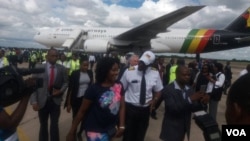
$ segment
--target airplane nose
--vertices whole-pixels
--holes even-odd
[[[36,42],[41,43],[42,42],[42,38],[40,34],[40,32],[36,33],[36,34],[33,38]]]
[[[33,38],[36,42],[37,40],[37,36],[36,34]]]

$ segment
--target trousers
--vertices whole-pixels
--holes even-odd
[[[40,123],[39,140],[40,141],[49,141],[49,132],[50,134],[50,141],[59,141],[59,127],[58,125],[60,113],[60,105],[55,104],[53,100],[54,99],[48,99],[44,107],[38,111],[38,114]],[[48,120],[50,116],[50,133],[48,130]]]
[[[150,106],[146,107],[140,107],[132,105],[133,104],[126,103],[126,112],[125,127],[126,127],[124,132],[123,141],[144,141],[144,140],[149,123],[150,113]]]

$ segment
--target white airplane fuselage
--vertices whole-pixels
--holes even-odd
[[[126,28],[81,28],[83,29],[77,28],[70,28],[66,27],[64,28],[59,28],[44,30],[39,31],[35,36],[34,39],[39,43],[44,45],[48,47],[54,47],[58,48],[62,47],[63,43],[73,35],[77,32],[82,31],[87,33],[86,38],[87,36],[86,40],[93,40],[93,39],[97,41],[96,44],[99,44],[99,41],[104,41],[113,44],[113,42],[112,38],[130,29]],[[151,39],[151,50],[155,51],[156,52],[175,52],[179,50],[184,41],[185,36],[187,35],[190,30],[186,29],[172,29],[174,30],[170,30],[167,32],[158,34],[156,38],[155,39]],[[83,50],[87,50],[85,45]]]
[[[73,37],[71,36],[80,31],[87,32],[87,39],[97,39],[106,40],[108,41],[113,37],[123,32],[129,29],[127,28],[103,28],[99,27],[95,28],[87,28],[89,27],[83,28],[75,28],[67,27],[63,27],[61,28],[47,29],[39,31],[34,37],[35,41],[48,47],[62,47],[62,45],[68,38],[72,38]]]
[[[189,7],[185,7],[168,14],[162,16],[158,18],[131,29],[127,28],[102,28],[98,27],[76,28],[67,27],[57,28],[40,31],[35,35],[34,39],[39,43],[49,47],[73,47],[77,46],[87,52],[94,52],[105,53],[108,51],[124,51],[129,52],[137,50],[140,51],[147,50],[151,50],[158,53],[172,52],[173,53],[196,53],[209,52],[239,48],[244,47],[248,47],[250,44],[250,19],[249,15],[250,11],[250,7],[246,10],[236,19],[223,30],[213,29],[168,29],[169,26],[191,14],[204,7],[202,6],[191,6]],[[81,42],[74,42],[79,40]]]
[[[250,36],[249,34],[237,33],[230,32],[222,30],[206,29],[168,29],[166,32],[160,33],[154,38],[150,40],[151,47],[150,50],[159,53],[171,52],[174,53],[194,53],[209,52],[223,50],[232,49],[236,47],[244,47],[250,45],[248,41],[243,42],[239,42],[236,37],[242,38]],[[94,52],[105,53],[109,45],[113,45],[118,44],[126,46],[126,41],[119,41],[113,40],[114,37],[124,32],[129,29],[123,28],[82,28],[84,29],[76,28],[57,28],[50,30],[46,30],[38,32],[34,38],[38,42],[48,47],[62,47],[62,45],[67,39],[72,38],[75,33],[81,31],[86,32],[86,40],[83,45],[83,49],[87,52]]]

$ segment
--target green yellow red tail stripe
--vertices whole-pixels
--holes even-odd
[[[196,53],[200,53],[203,52],[203,51],[207,44],[209,40],[212,36],[214,34],[215,30],[207,30],[204,35],[204,36],[201,40],[197,49],[196,48]]]
[[[194,29],[190,31],[187,36],[184,42],[180,51],[180,53],[186,53],[189,47],[189,46],[191,43],[193,39],[198,31],[198,29]]]
[[[187,37],[184,42],[180,51],[180,53],[199,53],[203,51],[207,44],[209,40],[215,31],[216,30],[202,29],[194,29],[190,31]]]

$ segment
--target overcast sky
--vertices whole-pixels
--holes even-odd
[[[78,26],[123,27],[134,27],[177,9],[189,5],[206,5],[206,7],[175,24],[171,27],[180,28],[216,28],[221,29],[228,25],[232,21],[250,6],[250,0],[0,0],[0,46],[40,47],[41,46],[33,41],[33,37],[37,31],[42,28],[65,26]],[[235,56],[230,53],[226,52],[221,56],[236,57],[248,56],[250,52],[250,48],[244,48],[244,51],[233,51]]]

